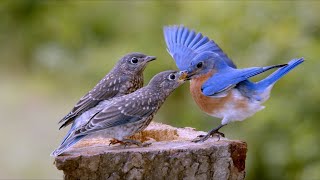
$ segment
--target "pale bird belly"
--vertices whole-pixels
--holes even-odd
[[[232,89],[227,96],[225,101],[222,101],[222,104],[216,108],[213,108],[211,113],[209,114],[213,116],[220,118],[225,119],[226,123],[234,121],[241,121],[253,115],[264,108],[264,106],[262,106],[260,101],[254,101],[250,100],[246,97],[242,96],[238,90],[236,89]]]
[[[200,83],[196,82],[191,82],[190,91],[193,98],[202,111],[206,113],[211,116],[223,119],[223,125],[233,121],[241,121],[251,116],[265,107],[261,105],[262,101],[254,101],[250,100],[246,97],[242,96],[240,92],[236,89],[232,89],[226,97],[222,97],[218,98],[206,96],[201,92]]]
[[[144,124],[142,120],[132,123],[129,123],[122,125],[109,128],[99,131],[98,131],[90,136],[93,137],[97,137],[110,138],[114,138],[118,140],[122,140],[142,130],[142,126],[144,126]]]

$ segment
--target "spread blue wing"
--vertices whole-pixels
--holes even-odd
[[[183,26],[178,26],[168,26],[164,27],[164,37],[167,45],[167,49],[169,53],[175,61],[177,66],[180,70],[184,70],[188,68],[193,58],[198,54],[205,51],[209,51],[218,54],[221,58],[225,60],[227,64],[231,67],[236,68],[234,64],[214,41],[209,39],[208,37],[204,36],[200,33],[197,33]]]
[[[278,68],[280,67],[287,66],[287,64],[280,64],[282,65],[278,65],[263,67],[255,67],[242,69],[238,69],[228,68],[222,71],[218,72],[206,81],[202,86],[202,91],[204,95],[209,96],[214,96],[217,94],[221,93],[230,89],[235,86],[242,81],[246,80],[252,77],[257,75],[274,68]]]

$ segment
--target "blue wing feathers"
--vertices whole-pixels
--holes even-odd
[[[168,26],[164,27],[164,33],[165,41],[167,45],[167,49],[169,53],[174,59],[179,69],[183,70],[187,69],[193,59],[196,55],[205,51],[209,51],[217,53],[221,57],[225,60],[230,67],[236,67],[233,63],[224,53],[221,49],[216,43],[200,33],[196,33],[196,32],[185,27],[181,25],[180,26],[174,25],[176,26]]]
[[[189,34],[186,40],[183,45],[187,47],[189,43],[190,43],[193,38],[194,40],[195,34],[195,32],[193,31],[191,31],[187,34]]]
[[[198,48],[198,51],[201,52],[210,51],[212,46],[212,42],[210,41],[208,42],[205,43],[205,44]]]
[[[231,86],[235,86],[242,81],[246,80],[252,77],[262,73],[271,69],[286,66],[286,64],[281,64],[283,65],[278,65],[263,67],[255,67],[243,69],[235,69],[229,68],[224,71],[221,72],[216,74],[207,80],[202,86],[203,92],[206,96],[212,96],[226,89]]]
[[[188,46],[190,48],[193,50],[195,50],[195,48],[193,47],[197,42],[201,40],[202,36],[200,33],[198,33]]]
[[[183,29],[182,28],[178,28],[177,37],[176,42],[181,43],[182,39],[183,41],[182,35]]]
[[[183,28],[183,31],[182,36],[180,40],[181,40],[180,43],[183,44],[184,44],[184,40],[186,40],[188,33],[187,29]]]
[[[196,49],[200,47],[205,44],[205,43],[209,41],[210,40],[206,37],[204,37],[196,43],[192,48]]]
[[[243,78],[248,79],[252,77],[262,73],[269,70],[280,67],[286,66],[286,64],[281,64],[283,65],[278,65],[270,66],[259,68],[251,68],[253,69],[249,68],[251,69],[247,71],[249,72],[244,71],[243,74],[244,75]]]

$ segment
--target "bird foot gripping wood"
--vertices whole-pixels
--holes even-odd
[[[197,136],[198,137],[194,139],[191,141],[196,143],[200,142],[203,142],[210,138],[210,137],[217,136],[218,138],[217,142],[218,141],[220,141],[221,137],[225,137],[224,133],[217,131],[218,132],[209,133],[205,135],[201,135]]]
[[[152,142],[152,146],[144,147],[124,148],[121,146],[109,146],[110,140],[102,137],[94,137],[83,140],[66,154],[55,158],[55,166],[64,173],[64,179],[68,180],[75,179],[112,179],[116,180],[121,179],[135,179],[139,180],[146,179],[181,179],[185,177],[189,179],[196,179],[243,180],[245,177],[245,163],[247,148],[246,143],[238,140],[230,140],[223,138],[218,143],[215,139],[210,138],[203,143],[194,143],[190,141],[199,135],[207,133],[190,128],[177,128],[158,123],[151,123],[145,130],[129,138],[143,142]],[[119,140],[111,140],[115,143]]]
[[[202,142],[206,141],[209,137],[213,136],[217,136],[218,137],[218,141],[219,141],[221,137],[225,137],[226,136],[222,133],[218,131],[222,128],[222,127],[226,125],[225,123],[224,125],[222,124],[217,127],[211,130],[205,135],[200,135],[195,139],[191,141],[196,143],[198,142]]]

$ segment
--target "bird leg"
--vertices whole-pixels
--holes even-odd
[[[205,135],[200,135],[196,138],[193,140],[191,141],[196,143],[198,142],[202,142],[206,141],[209,137],[216,135],[218,135],[218,139],[219,137],[218,141],[219,141],[221,136],[224,137],[226,136],[223,133],[219,132],[219,129],[226,125],[223,125],[222,124],[217,127],[211,130]]]
[[[110,140],[109,146],[112,145],[119,144],[123,144],[123,142],[119,140],[113,138],[113,139]]]
[[[110,143],[109,145],[119,144],[124,145],[124,147],[128,146],[129,145],[136,145],[140,147],[146,147],[152,144],[150,143],[143,143],[139,141],[130,139],[116,140],[118,139],[113,139],[109,141],[111,142]]]

